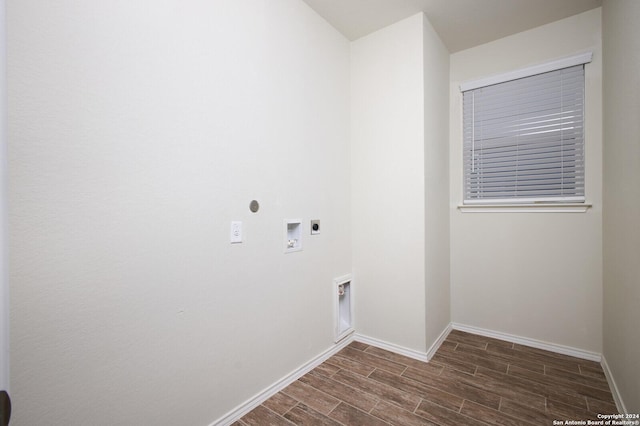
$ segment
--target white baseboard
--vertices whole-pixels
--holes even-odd
[[[612,373],[607,363],[604,354],[601,357],[601,365],[605,374],[607,380],[615,403],[617,408],[620,413],[629,414],[623,401],[615,381]]]
[[[428,361],[428,357],[427,353],[408,348],[374,338],[360,334],[356,333],[354,336],[354,340],[363,343],[371,345],[383,349],[421,361],[426,362]]]
[[[446,339],[453,328],[450,322],[441,333],[437,339],[427,351],[427,359],[430,361],[442,344]]]
[[[431,359],[452,330],[451,324],[448,324],[428,350],[427,352],[423,352],[408,348],[392,343],[375,338],[356,333],[353,340],[380,348],[421,361],[427,362]]]
[[[353,335],[346,337],[320,354],[257,394],[217,420],[213,422],[210,426],[229,426],[271,397],[295,381],[321,364],[326,360],[341,350],[354,340]]]
[[[456,330],[462,331],[507,341],[522,345],[545,350],[574,357],[597,362],[601,362],[601,354],[576,348],[542,341],[490,330],[454,323],[452,323],[452,328]]]

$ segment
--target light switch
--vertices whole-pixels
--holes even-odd
[[[232,221],[231,223],[230,240],[231,243],[242,243],[242,222],[240,221]]]

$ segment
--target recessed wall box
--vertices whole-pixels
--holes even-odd
[[[353,293],[351,276],[347,275],[333,280],[333,289],[334,293],[336,321],[335,322],[335,342],[337,342],[354,332],[353,321]]]
[[[288,253],[302,250],[302,219],[290,219],[284,221],[284,252]]]

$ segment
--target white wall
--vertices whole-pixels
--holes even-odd
[[[424,108],[424,153],[425,197],[424,201],[425,233],[425,281],[426,337],[427,349],[434,344],[440,335],[451,321],[450,308],[449,210],[448,206],[449,196],[449,107],[449,53],[426,17],[423,14]]]
[[[333,278],[350,272],[349,97],[349,42],[298,0],[74,1],[23,0],[9,3],[8,13],[11,333],[11,380],[15,425],[209,424],[333,344]],[[303,218],[306,234],[309,219],[322,219],[322,234],[304,237],[304,251],[284,255],[283,226],[284,218]],[[230,220],[244,221],[245,243],[229,245]],[[258,214],[249,213],[248,204],[255,197],[262,206]]]
[[[7,193],[6,189],[7,183],[7,121],[6,88],[6,24],[5,15],[6,5],[4,0],[0,0],[0,390],[9,390],[9,298],[7,242],[8,238],[7,225]]]
[[[9,4],[9,164],[12,393],[15,425],[64,424],[112,424],[115,412],[121,424],[209,424],[331,345],[333,338],[333,278],[353,270],[357,331],[422,353],[450,321],[600,352],[602,327],[602,166],[600,9],[449,56],[424,14],[414,16],[350,44],[298,0],[253,0],[133,2],[122,0],[99,2],[21,0]],[[462,214],[456,208],[462,199],[460,82],[585,51],[594,50],[594,61],[587,68],[587,200],[595,206],[585,214]],[[304,237],[304,251],[283,255],[284,218],[301,218],[322,220],[322,234]],[[624,343],[612,336],[609,348],[616,375],[627,374]],[[244,221],[245,243],[231,246],[228,241],[230,220]],[[612,302],[625,295],[625,282],[608,290]],[[252,215],[247,206],[254,197],[262,203],[260,212]],[[604,323],[620,326],[611,304]],[[614,255],[627,246],[613,242],[605,251]],[[622,382],[628,395],[634,395],[633,383]],[[620,202],[611,190],[611,205]]]
[[[356,304],[356,326],[359,333],[419,351],[425,351],[425,241],[424,124],[423,33],[423,14],[418,14],[351,43],[351,150],[353,267]]]
[[[451,55],[450,185],[452,318],[453,322],[600,353],[602,346],[602,210],[601,41],[601,9],[595,9],[584,13]],[[462,201],[462,153],[461,116],[462,98],[458,86],[462,82],[512,70],[583,52],[594,51],[593,62],[586,66],[586,199],[594,206],[586,213],[463,213],[456,208]]]
[[[424,15],[418,14],[351,43],[351,148],[353,267],[355,282],[357,331],[361,334],[424,353],[449,323],[448,174],[448,52]]]
[[[640,216],[640,124],[640,80],[638,73],[640,66],[640,3],[634,0],[616,1],[605,0],[603,4],[603,39],[604,59],[603,63],[604,133],[604,299],[604,344],[603,353],[610,369],[624,406],[629,413],[640,413],[640,370],[637,363],[640,358],[640,334],[638,330],[640,319],[640,265],[638,261],[640,250],[640,228],[637,221]]]

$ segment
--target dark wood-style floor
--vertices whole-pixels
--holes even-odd
[[[597,419],[597,413],[607,414],[618,413],[603,371],[598,363],[454,330],[450,334],[430,362],[426,363],[358,342],[353,343],[237,421],[233,426],[304,425],[361,425],[365,426],[390,425],[552,425],[554,420],[578,420]]]

